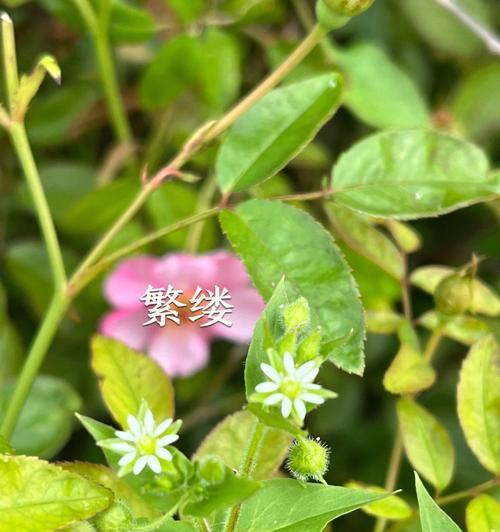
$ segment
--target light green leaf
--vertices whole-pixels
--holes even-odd
[[[444,335],[466,345],[471,345],[491,332],[489,326],[484,322],[471,316],[463,315],[443,318],[439,317],[437,313],[433,311],[428,311],[418,319],[419,323],[430,330],[434,330],[439,327]]]
[[[14,450],[9,444],[4,437],[0,434],[0,454],[14,454]]]
[[[0,530],[22,532],[49,532],[73,522],[87,519],[108,507],[113,500],[112,493],[105,488],[47,462],[31,457],[0,455],[0,474],[2,478],[2,487],[0,491]]]
[[[265,96],[248,111],[233,125],[219,150],[215,169],[219,186],[224,193],[244,190],[276,174],[309,143],[319,130],[331,117],[339,105],[342,83],[340,76],[336,74],[326,74],[273,90]]]
[[[377,334],[392,334],[398,331],[398,329],[403,319],[403,317],[391,310],[371,310],[366,312],[366,325],[368,331]]]
[[[393,219],[389,219],[384,222],[387,228],[400,248],[406,253],[412,253],[421,248],[421,238],[417,231],[409,224]]]
[[[350,481],[344,485],[348,488],[364,490],[366,492],[389,495],[386,498],[369,504],[360,508],[367,514],[386,519],[395,520],[405,520],[411,517],[413,513],[411,506],[403,499],[396,495],[392,495],[383,488],[372,485],[366,485],[362,483],[354,481]]]
[[[18,454],[34,455],[46,458],[53,457],[66,444],[73,430],[74,412],[80,408],[81,400],[77,393],[65,382],[52,376],[39,376],[35,381],[22,411],[11,439],[11,443]],[[14,389],[14,383],[11,382],[0,390],[0,420],[3,416]]]
[[[346,104],[356,116],[368,124],[377,128],[388,128],[425,126],[429,124],[429,116],[426,104],[414,82],[399,66],[392,62],[382,49],[373,44],[367,42],[356,44],[344,50],[340,49],[336,50],[335,57],[346,78]]]
[[[469,532],[494,532],[500,529],[500,503],[491,496],[484,494],[475,498],[467,505],[466,512],[466,521]]]
[[[112,41],[116,43],[139,43],[147,40],[153,36],[155,32],[155,19],[145,10],[131,5],[121,0],[113,0],[111,7],[109,26],[108,30]]]
[[[412,129],[386,132],[375,134],[356,144],[343,154],[333,169],[332,184],[336,192],[333,199],[338,203],[370,215],[401,219],[411,219],[439,215],[476,203],[493,198],[500,193],[500,182],[488,173],[488,162],[483,152],[475,146],[462,140],[440,132],[424,129]]]
[[[440,491],[448,485],[452,477],[455,459],[453,446],[447,431],[435,417],[411,398],[406,397],[398,400],[397,405],[397,411],[406,454],[412,466]]]
[[[242,504],[235,532],[305,532],[319,532],[323,530],[327,523],[342,515],[349,513],[371,502],[381,499],[384,495],[334,486],[325,486],[317,484],[303,483],[288,479],[267,480],[263,487],[249,499]]]
[[[403,259],[401,254],[393,242],[385,235],[375,227],[368,217],[364,215],[342,206],[331,203],[326,206],[327,214],[334,227],[335,231],[341,239],[359,254],[365,257],[376,264],[382,269],[397,279],[402,279],[405,269]]]
[[[358,292],[347,265],[330,235],[306,213],[282,203],[262,200],[251,200],[240,205],[233,211],[223,211],[220,216],[221,225],[235,249],[241,256],[255,284],[265,299],[269,300],[277,284],[284,277],[286,290],[292,300],[304,295],[310,305],[312,326],[321,326],[326,350],[330,342],[346,339],[341,345],[336,345],[334,349],[322,353],[344,371],[362,374],[364,366],[363,348],[364,320]]]
[[[158,423],[173,416],[174,408],[173,389],[170,379],[154,361],[146,356],[135,351],[118,341],[113,339],[100,336],[95,336],[92,340],[92,367],[99,378],[102,395],[105,402],[115,419],[123,426],[127,426],[127,414],[137,415],[143,398],[153,413]]]
[[[495,474],[500,474],[500,349],[493,337],[488,336],[474,344],[463,363],[457,390],[458,416],[468,444],[478,459],[484,467]]]
[[[417,473],[415,471],[415,483],[419,506],[421,526],[423,532],[461,532],[460,529],[435,502],[429,494],[422,483]]]
[[[482,314],[489,316],[496,316],[500,315],[500,297],[496,294],[492,288],[478,278],[474,278],[472,282],[472,300],[470,308],[470,312]],[[434,265],[417,268],[412,273],[410,280],[414,285],[431,294],[433,294],[441,281],[450,275],[456,273],[455,269],[444,266]]]
[[[258,421],[254,415],[247,411],[241,411],[227,417],[212,430],[199,447],[193,458],[199,459],[205,456],[214,455],[220,457],[229,468],[236,470],[240,468],[243,461],[244,452]],[[267,429],[257,455],[253,475],[256,480],[265,479],[275,474],[283,462],[287,454],[292,438],[289,434],[280,430],[272,429]]]
[[[430,388],[434,382],[436,377],[435,372],[431,365],[425,361],[421,353],[417,352],[413,347],[407,344],[402,344],[399,351],[384,375],[383,384],[385,389],[391,393],[396,394],[412,394]]]

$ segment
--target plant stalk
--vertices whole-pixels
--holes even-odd
[[[442,506],[459,501],[463,499],[476,496],[481,493],[499,485],[500,485],[500,478],[495,478],[465,490],[458,492],[442,497],[436,499],[436,503],[440,506]]]

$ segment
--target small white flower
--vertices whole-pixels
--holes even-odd
[[[262,372],[271,380],[257,384],[255,390],[259,395],[263,395],[262,401],[264,405],[276,406],[280,405],[282,417],[287,418],[292,414],[302,422],[307,412],[306,403],[317,405],[323,404],[326,398],[336,396],[313,382],[319,371],[318,363],[313,360],[306,362],[297,368],[291,354],[287,351],[283,358],[283,370],[279,370],[267,363],[260,364]]]
[[[166,447],[177,441],[179,437],[177,433],[182,423],[179,419],[174,424],[171,418],[165,420],[157,425],[151,410],[143,402],[137,417],[129,414],[127,418],[128,431],[119,430],[114,432],[117,437],[99,441],[97,445],[123,455],[118,464],[121,468],[118,473],[119,477],[131,472],[138,476],[148,466],[156,475],[162,472],[162,461],[172,461],[173,455]]]

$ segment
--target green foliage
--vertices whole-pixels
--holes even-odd
[[[240,254],[254,282],[267,301],[280,280],[284,277],[284,286],[290,302],[300,295],[306,297],[310,305],[312,326],[321,326],[325,345],[323,349],[324,355],[345,371],[362,374],[364,366],[362,351],[363,333],[363,318],[356,288],[346,263],[330,235],[307,214],[289,206],[277,202],[254,200],[240,205],[234,212],[226,211],[220,214],[221,224],[236,251]],[[338,342],[335,346],[328,342]]]
[[[488,532],[500,528],[500,503],[490,496],[484,494],[474,498],[467,506],[466,513],[466,518],[468,530],[473,530],[476,532]]]
[[[335,202],[374,216],[390,217],[400,219],[411,219],[437,215],[484,200],[500,193],[500,182],[488,174],[488,162],[482,151],[473,145],[449,135],[429,130],[414,129],[379,133],[360,142],[344,153],[333,169],[332,180],[335,191]]]
[[[0,493],[0,530],[15,530],[21,532],[32,532],[36,528],[37,532],[48,532],[76,521],[87,519],[108,507],[114,498],[109,490],[75,474],[65,471],[59,467],[33,457],[23,457],[0,455],[0,466],[2,473],[2,489]]]
[[[100,336],[95,336],[92,341],[92,366],[100,381],[101,391],[104,401],[114,417],[122,426],[126,426],[128,414],[136,415],[140,408],[142,399],[146,401],[158,421],[173,417],[174,406],[172,384],[167,376],[152,359],[136,352],[118,341]]]
[[[223,192],[240,191],[259,183],[276,174],[307,145],[338,108],[342,87],[342,80],[338,74],[328,74],[306,80],[277,89],[267,94],[236,122],[230,130],[219,151],[216,163],[216,171],[218,183]]]
[[[463,364],[457,391],[458,416],[468,444],[478,459],[486,469],[498,475],[500,471],[500,442],[498,436],[500,432],[500,419],[498,413],[500,401],[500,349],[492,336],[488,336],[473,345]]]

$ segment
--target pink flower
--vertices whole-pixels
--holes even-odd
[[[210,342],[215,338],[223,338],[239,343],[246,343],[250,341],[255,323],[264,307],[264,302],[253,286],[240,260],[233,254],[222,250],[196,256],[180,253],[171,253],[162,258],[143,256],[132,258],[121,263],[107,278],[104,289],[106,299],[113,305],[114,309],[105,315],[100,324],[102,334],[118,339],[134,349],[145,351],[164,368],[170,376],[187,376],[201,369],[208,363]],[[226,315],[225,319],[233,322],[231,327],[218,323],[211,326],[201,327],[207,320],[192,322],[188,318],[200,313],[190,312],[192,305],[189,301],[193,296],[198,286],[205,291],[209,289],[213,291],[216,285],[227,290],[232,298],[226,302],[233,306],[232,313]],[[140,299],[149,286],[166,289],[171,284],[175,290],[184,290],[177,300],[187,306],[179,308],[172,306],[179,313],[180,325],[167,319],[164,327],[154,324],[143,326],[148,319],[148,309]]]

